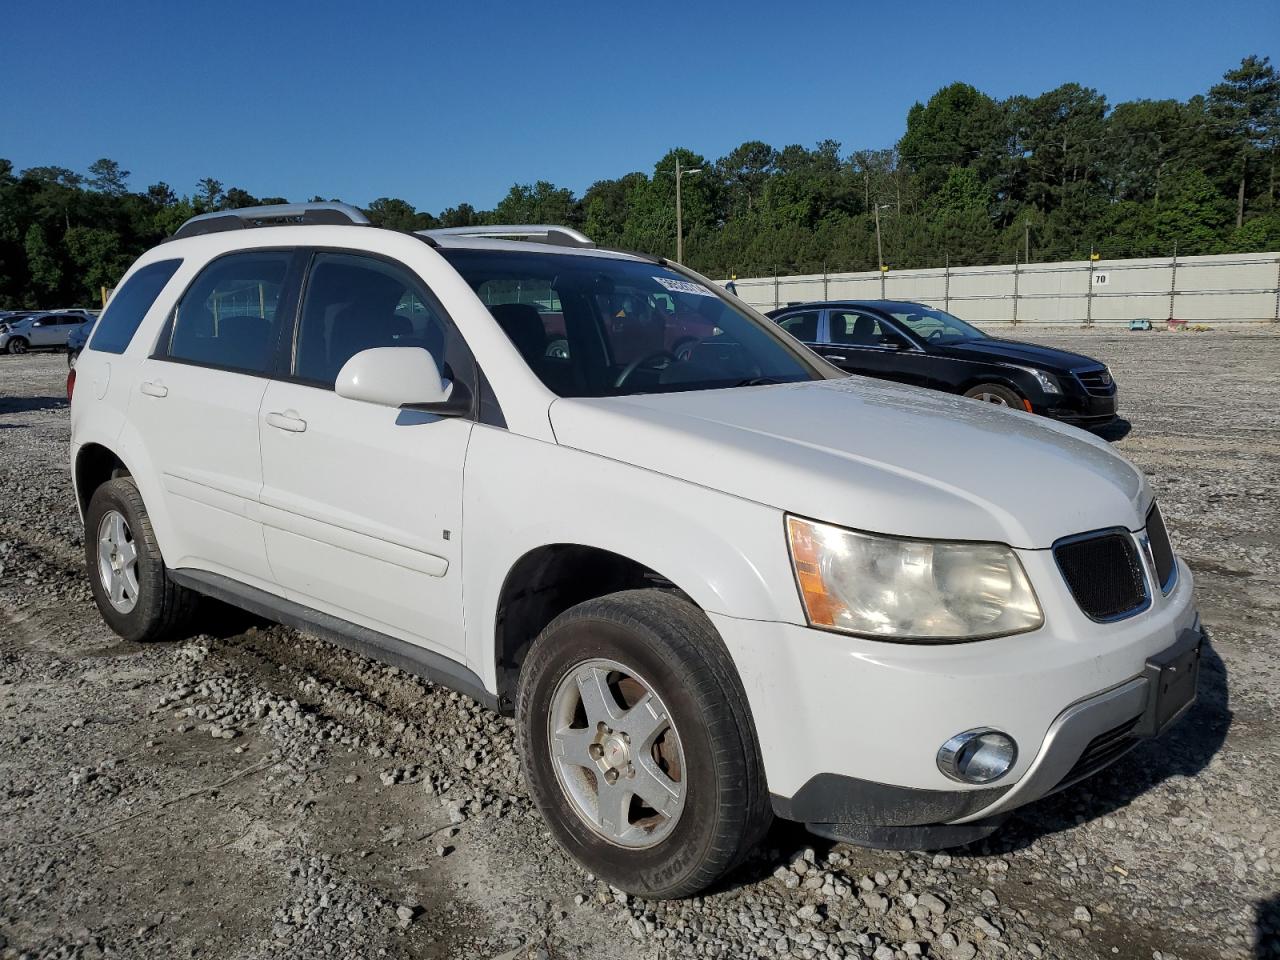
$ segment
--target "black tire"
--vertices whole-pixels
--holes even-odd
[[[583,867],[622,890],[649,898],[678,898],[702,891],[742,861],[770,827],[772,815],[759,748],[744,691],[730,655],[712,624],[698,608],[669,592],[649,589],[619,592],[575,606],[555,619],[536,639],[521,669],[517,705],[523,770],[530,791],[556,839]],[[650,847],[621,847],[597,833],[577,811],[556,775],[548,730],[555,690],[578,666],[592,659],[610,659],[638,671],[666,706],[683,750],[684,806],[667,835]]]
[[[983,383],[974,386],[965,391],[964,396],[973,399],[1019,410],[1026,411],[1026,406],[1022,397],[1015,391],[1002,385],[993,383]]]
[[[7,344],[7,352],[12,355],[24,354],[28,352],[29,345],[26,339],[22,337],[12,337]]]
[[[86,568],[95,601],[106,623],[119,637],[138,642],[150,642],[171,638],[188,622],[198,600],[198,595],[172,582],[169,578],[142,498],[133,480],[128,477],[118,477],[99,486],[92,494],[85,515],[85,544]],[[123,515],[137,553],[136,567],[137,595],[131,611],[123,612],[114,606],[99,570],[98,533],[103,517],[113,510]]]

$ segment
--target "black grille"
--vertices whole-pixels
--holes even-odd
[[[1068,786],[1095,773],[1114,761],[1137,744],[1137,738],[1131,733],[1141,717],[1135,717],[1122,724],[1096,737],[1090,742],[1074,765],[1058,784],[1058,789]]]
[[[1111,396],[1115,391],[1114,382],[1109,372],[1104,368],[1076,372],[1076,376],[1089,394],[1096,396]]]
[[[1176,571],[1176,563],[1170,540],[1158,506],[1153,504],[1146,521],[1146,529],[1157,574],[1163,591],[1167,591],[1171,585]]]
[[[1127,532],[1116,531],[1083,536],[1060,543],[1054,548],[1055,557],[1066,582],[1080,608],[1091,618],[1098,621],[1112,620],[1141,609],[1147,600],[1143,571],[1133,539]]]

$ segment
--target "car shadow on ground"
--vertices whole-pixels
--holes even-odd
[[[1109,442],[1115,442],[1124,439],[1132,431],[1132,423],[1125,418],[1118,418],[1109,424],[1094,431],[1096,435]]]
[[[36,396],[34,397],[0,397],[0,414],[25,413],[64,408],[68,406],[69,402],[65,397],[49,396]]]
[[[982,841],[946,851],[957,859],[995,856],[1023,849],[1042,837],[1052,835],[1098,819],[1126,806],[1135,798],[1172,776],[1192,777],[1204,769],[1223,746],[1231,723],[1226,667],[1206,636],[1196,703],[1164,737],[1139,745],[1135,750],[1095,776],[1017,811],[996,833]],[[790,862],[807,847],[814,848],[819,862],[835,844],[807,832],[802,825],[778,819],[760,848],[765,854],[751,859],[727,877],[721,887],[731,889],[760,881]],[[1259,931],[1264,921],[1263,908],[1269,909],[1269,924],[1280,930],[1280,900],[1259,906]]]
[[[1280,957],[1280,894],[1269,898],[1258,903],[1256,910],[1254,948],[1254,953],[1256,960],[1275,960]]]

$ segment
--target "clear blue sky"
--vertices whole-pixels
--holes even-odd
[[[380,196],[399,196],[432,213],[461,201],[490,208],[515,181],[550,180],[580,192],[595,180],[651,167],[668,148],[679,144],[714,159],[748,138],[780,146],[834,138],[850,149],[889,146],[903,133],[906,110],[948,82],[963,80],[996,97],[1038,93],[1070,80],[1097,87],[1111,100],[1189,96],[1206,89],[1246,54],[1280,55],[1279,0],[1139,3],[967,3],[903,0],[893,3],[697,2],[671,3],[363,2],[235,0],[214,4],[121,1],[114,4],[12,3],[3,17],[0,152],[18,167],[51,164],[83,170],[98,157],[111,157],[131,171],[135,190],[162,179],[184,194],[206,175],[258,195],[335,196],[362,204]]]

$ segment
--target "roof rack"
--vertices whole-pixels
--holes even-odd
[[[177,239],[232,230],[266,226],[293,225],[369,225],[370,221],[362,211],[349,204],[337,202],[305,203],[268,205],[211,212],[190,218],[179,227],[169,239]]]
[[[498,239],[505,238],[537,238],[551,244],[583,248],[595,248],[595,243],[583,233],[571,227],[552,225],[480,225],[475,226],[446,228],[418,231],[418,235],[430,240],[451,237],[485,237]]]

